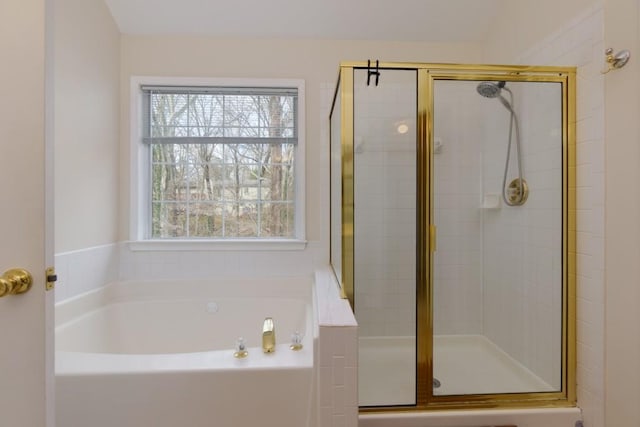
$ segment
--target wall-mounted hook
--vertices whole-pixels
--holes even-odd
[[[626,49],[619,52],[614,55],[612,47],[605,50],[605,60],[607,64],[607,68],[601,71],[602,74],[605,74],[612,70],[621,68],[626,65],[630,58],[630,52]]]

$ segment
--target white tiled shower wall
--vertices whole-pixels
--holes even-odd
[[[416,159],[416,72],[403,70],[384,71],[379,86],[366,84],[367,70],[357,70],[354,74],[354,228],[354,244],[355,310],[358,317],[360,336],[415,336],[415,295]]]
[[[604,12],[602,3],[598,3],[582,13],[563,27],[523,53],[519,58],[504,58],[522,64],[577,65],[577,242],[577,342],[578,364],[577,368],[578,396],[578,405],[582,408],[585,425],[591,427],[604,427],[604,421],[604,198],[604,77],[600,72],[603,67],[604,37]]]
[[[477,112],[482,112],[487,100],[477,95],[474,82],[436,81],[434,89],[434,139],[439,148],[434,149],[434,212],[437,229],[437,249],[434,255],[434,334],[482,334],[482,284],[481,247],[482,243],[481,224],[482,180],[480,135],[483,123]]]
[[[543,129],[537,125],[548,120],[531,120],[532,116],[560,117],[546,105],[533,102],[543,110],[533,111],[521,110],[523,139],[535,139],[534,144],[525,145],[523,162],[526,176],[532,187],[531,199],[524,208],[482,209],[482,232],[478,238],[474,224],[479,224],[472,205],[482,201],[465,200],[455,180],[439,189],[438,181],[459,178],[466,181],[471,193],[475,190],[472,178],[483,181],[482,194],[499,194],[504,166],[506,135],[496,133],[505,130],[504,126],[486,125],[484,140],[497,145],[482,147],[483,169],[481,175],[464,168],[456,174],[448,160],[460,161],[456,156],[446,157],[451,145],[436,129],[436,138],[442,138],[443,150],[434,156],[436,180],[436,221],[439,225],[435,278],[435,333],[459,333],[465,329],[459,326],[473,316],[482,319],[482,325],[468,330],[480,331],[548,382],[557,382],[558,359],[550,356],[559,352],[559,296],[560,264],[549,255],[560,246],[558,227],[560,194],[552,192],[553,180],[559,178],[560,165],[547,162],[545,158],[559,159],[558,153],[544,152],[552,150],[549,138],[556,138],[559,126]],[[583,410],[586,425],[603,426],[604,278],[604,83],[601,73],[603,49],[603,10],[600,4],[592,7],[518,57],[492,59],[493,62],[577,66],[577,163],[578,357],[578,403]],[[480,239],[483,243],[484,262],[482,267],[462,265],[463,251],[474,248]],[[468,269],[483,279],[477,288],[468,289],[458,280]],[[473,307],[457,312],[450,307],[465,306],[468,293],[484,300],[478,313]],[[482,107],[488,117],[507,112],[499,102]],[[533,94],[516,91],[516,106],[529,98]],[[521,276],[515,288],[508,286],[510,276]],[[513,256],[513,247],[523,247],[523,257]],[[467,209],[466,226],[456,220]],[[444,216],[437,206],[454,207]],[[466,228],[467,232],[457,236],[456,229]],[[464,128],[475,126],[466,119]],[[503,216],[497,229],[497,216]],[[464,234],[466,243],[457,241]],[[491,177],[492,171],[498,171],[497,176]]]
[[[519,124],[523,173],[530,190],[526,203],[520,206],[508,206],[503,201],[499,209],[483,209],[483,291],[484,303],[483,332],[486,337],[556,389],[560,388],[562,277],[561,251],[562,247],[562,130],[561,88],[559,83],[523,83],[509,82],[506,87],[512,91]],[[510,113],[496,99],[485,117],[486,129],[483,151],[483,184],[485,193],[501,193],[509,133]],[[516,129],[514,125],[507,183],[518,176],[516,148]]]

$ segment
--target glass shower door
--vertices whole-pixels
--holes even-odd
[[[414,405],[416,401],[416,179],[417,137],[416,122],[417,70],[385,70],[378,85],[367,85],[367,70],[355,69],[354,74],[354,274],[354,312],[359,325],[359,392],[360,406]]]
[[[434,80],[433,214],[438,233],[438,246],[433,259],[433,355],[434,395],[454,395],[553,392],[560,391],[562,382],[563,290],[563,99],[561,83],[534,81],[499,81],[489,80]]]

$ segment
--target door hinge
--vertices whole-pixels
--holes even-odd
[[[45,272],[46,278],[46,282],[45,289],[48,291],[54,289],[55,285],[55,283],[57,280],[57,275],[55,271],[55,267],[48,267]]]

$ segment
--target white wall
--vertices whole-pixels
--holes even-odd
[[[585,426],[604,427],[604,306],[605,302],[604,283],[604,193],[605,171],[604,138],[604,77],[599,73],[602,66],[604,49],[603,32],[604,9],[601,3],[589,1],[572,1],[572,8],[564,8],[563,2],[544,1],[540,2],[513,2],[505,6],[505,13],[497,22],[485,51],[485,62],[500,62],[545,65],[574,65],[578,67],[577,92],[577,270],[578,361],[577,378],[578,404],[583,410]],[[556,9],[560,12],[560,18],[554,13]]]
[[[640,61],[640,5],[637,0],[605,0],[605,46],[620,49],[630,49],[633,57],[625,68],[608,74],[604,78],[606,92],[604,101],[606,124],[605,133],[606,145],[605,149],[606,185],[605,225],[606,229],[606,313],[604,329],[606,354],[605,361],[605,423],[606,427],[638,425],[640,417],[640,360],[640,193],[637,186],[640,181]]]
[[[56,287],[56,300],[60,300],[108,282],[117,278],[117,266],[113,263],[118,239],[119,167],[119,80],[120,34],[109,12],[102,0],[57,0],[54,4],[53,76],[54,86],[55,214],[55,239],[56,267],[60,279]]]
[[[119,107],[119,32],[104,2],[100,0],[56,0],[54,9],[55,31],[54,35],[55,147],[55,209],[56,253],[118,242],[118,223]]]
[[[123,178],[121,183],[120,218],[129,218],[129,81],[131,76],[159,76],[301,78],[305,80],[306,110],[306,235],[310,243],[305,251],[297,252],[200,252],[131,252],[125,244],[122,261],[124,278],[148,274],[168,276],[182,274],[192,268],[202,274],[290,274],[295,270],[297,274],[312,274],[314,267],[328,264],[329,242],[329,202],[328,189],[329,175],[328,116],[340,61],[376,59],[391,61],[476,62],[480,57],[478,46],[470,44],[385,42],[296,40],[227,40],[203,37],[148,37],[123,35],[121,49],[121,152],[120,173]],[[124,241],[129,238],[128,221],[122,221],[119,238]],[[215,266],[207,267],[212,262]]]
[[[496,17],[486,38],[484,63],[504,63],[505,59],[511,63],[528,49],[533,46],[539,46],[540,40],[547,39],[550,35],[559,36],[558,30],[568,25],[579,15],[590,7],[596,4],[602,4],[602,0],[564,0],[560,1],[544,0],[535,1],[527,0],[511,0],[502,2],[500,15]]]

